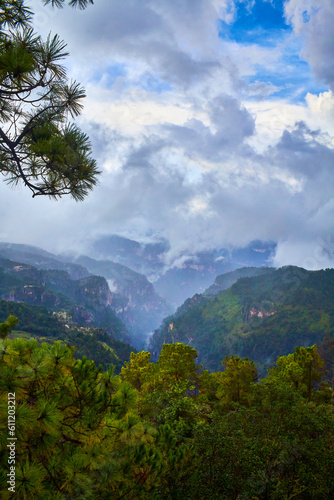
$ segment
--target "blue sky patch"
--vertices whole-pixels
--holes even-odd
[[[172,90],[172,86],[168,83],[152,75],[147,73],[140,80],[139,85],[142,89],[160,94],[164,92],[170,91]]]
[[[254,43],[263,46],[270,46],[275,44],[278,38],[282,37],[284,32],[291,33],[291,27],[287,25],[284,17],[283,0],[273,0],[273,2],[262,0],[257,0],[251,9],[246,2],[236,2],[236,17],[233,24],[229,25],[224,22],[221,23],[221,29],[220,36],[224,39],[229,39],[238,43],[247,44]]]
[[[310,92],[311,93],[318,94],[327,90],[325,86],[320,85],[315,79],[312,74],[307,63],[299,59],[297,55],[283,56],[283,59],[286,63],[286,68],[284,72],[277,72],[268,70],[265,66],[259,65],[255,68],[257,70],[255,75],[252,75],[247,78],[248,83],[263,82],[273,85],[279,89],[272,94],[271,98],[278,99],[276,98],[288,99],[290,102],[295,104],[304,102],[306,94]]]
[[[248,83],[263,82],[274,86],[279,89],[271,95],[273,99],[281,98],[288,99],[294,103],[303,102],[308,92],[315,93],[323,92],[327,89],[318,83],[312,73],[308,64],[300,58],[301,44],[297,39],[289,38],[292,33],[292,28],[286,21],[284,15],[284,0],[255,0],[254,5],[249,1],[234,1],[236,9],[234,23],[228,24],[222,21],[219,36],[223,40],[235,42],[241,46],[255,45],[266,48],[277,48],[280,44],[281,58],[275,69],[271,69],[264,65],[255,65],[255,74],[245,78]],[[309,22],[309,15],[306,10],[303,14],[304,23]]]
[[[115,63],[117,64],[110,65],[105,68],[104,69],[103,75],[106,82],[107,87],[111,87],[115,82],[118,77],[125,76],[127,75],[126,65],[124,64],[119,64]],[[101,72],[97,71],[90,79],[91,82],[99,82],[101,79]]]

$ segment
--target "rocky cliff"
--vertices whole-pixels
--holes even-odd
[[[117,338],[129,341],[130,337],[125,327],[119,318],[117,318],[112,308],[113,297],[105,278],[97,276],[89,276],[74,281],[66,271],[52,270],[41,270],[27,264],[15,262],[5,259],[0,259],[0,297],[6,301],[15,302],[22,302],[33,305],[42,305],[53,311],[66,311],[73,322],[80,324],[101,327],[110,332]]]

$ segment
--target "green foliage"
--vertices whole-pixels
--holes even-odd
[[[180,500],[249,498],[255,500],[280,499],[318,500],[334,497],[334,406],[330,404],[331,398],[318,397],[321,392],[322,361],[315,347],[296,349],[295,354],[278,358],[277,365],[267,377],[256,383],[256,369],[251,361],[234,356],[226,357],[223,363],[225,370],[217,373],[202,372],[195,362],[197,355],[195,350],[180,343],[165,345],[157,363],[151,363],[149,352],[133,353],[117,377],[109,370],[104,372],[91,361],[73,359],[73,349],[60,342],[39,345],[35,340],[1,340],[0,375],[0,425],[3,431],[0,435],[0,485],[2,498],[9,498],[6,481],[7,457],[7,392],[15,392],[17,451],[16,486],[17,498],[72,498]],[[312,384],[311,402],[308,397],[310,376]]]
[[[196,351],[190,347],[180,344],[164,344],[157,364],[150,362],[150,353],[146,352],[131,354],[130,361],[125,364],[121,371],[121,377],[139,391],[138,409],[141,416],[155,425],[160,425],[177,423],[177,433],[181,435],[188,433],[192,425],[193,413],[195,409],[190,396],[198,392],[199,376],[199,368],[195,362],[197,355]]]
[[[166,319],[163,324],[153,335],[149,348],[155,359],[164,342],[182,342],[198,349],[200,362],[208,369],[214,371],[219,370],[221,361],[226,356],[250,357],[255,362],[261,376],[265,376],[267,368],[273,365],[277,357],[293,352],[296,346],[308,347],[316,343],[319,348],[325,339],[334,338],[334,270],[330,269],[310,272],[300,268],[290,266],[277,270],[269,269],[262,275],[240,279],[228,289],[214,296],[196,296],[185,303],[173,316]],[[334,357],[328,361],[334,362]]]
[[[131,353],[129,362],[125,362],[125,366],[122,367],[120,375],[124,381],[128,382],[135,388],[140,392],[144,384],[152,377],[154,368],[154,364],[150,362],[151,353],[143,351],[138,353]]]
[[[225,371],[216,373],[216,378],[218,382],[217,398],[227,405],[234,402],[246,404],[252,385],[256,380],[258,375],[254,363],[245,358],[243,361],[240,357],[231,356],[230,358],[226,356],[224,361],[222,363],[225,367]]]
[[[1,339],[5,339],[8,335],[15,327],[18,322],[18,318],[12,315],[11,315],[2,323],[0,323],[0,337]]]
[[[261,383],[258,388],[256,397],[251,407],[243,407],[223,415],[216,412],[211,423],[197,428],[194,438],[194,457],[179,497],[193,499],[202,497],[216,499],[246,498],[269,499],[311,499],[332,498],[334,485],[332,474],[334,463],[334,457],[330,439],[334,430],[333,410],[331,406],[316,406],[306,403],[284,386],[275,388]]]
[[[167,425],[170,441],[158,442],[167,464],[162,481],[163,488],[157,486],[157,496],[152,498],[171,499],[191,499],[206,498],[211,499],[252,498],[260,500],[290,498],[311,499],[332,498],[334,491],[334,454],[332,445],[334,434],[334,411],[329,398],[325,399],[318,397],[322,387],[312,386],[312,399],[310,403],[302,385],[295,387],[279,368],[275,378],[272,374],[255,384],[257,375],[254,362],[233,356],[224,360],[225,371],[214,373],[202,372],[199,377],[197,393],[182,391],[179,378],[174,375],[174,384],[169,383],[146,393],[146,387],[142,385],[140,395],[146,394],[146,404],[150,403],[152,412],[145,413],[155,425]],[[297,349],[293,357],[289,356],[278,358],[277,367],[290,366],[290,374],[294,373],[291,361],[297,362],[297,375],[307,379],[307,373],[300,372],[298,367],[306,367],[311,359],[313,364],[312,381],[319,385],[322,368],[322,364],[315,347]],[[180,343],[163,347],[171,357],[181,351]],[[192,380],[193,370],[184,370],[183,382]],[[156,363],[155,379],[163,378]],[[174,459],[177,463],[177,469],[173,467]],[[184,352],[190,352],[190,348],[184,348]],[[181,454],[176,457],[177,449]],[[160,370],[165,366],[161,363]]]
[[[283,357],[279,357],[276,363],[276,367],[272,368],[269,372],[268,380],[277,379],[285,381],[298,390],[310,401],[315,388],[315,384],[319,383],[324,375],[323,367],[324,363],[318,353],[315,345],[307,348],[302,347],[296,348],[294,353]]]
[[[111,498],[120,498],[128,494],[141,498],[160,467],[159,456],[154,447],[154,431],[141,422],[136,412],[136,393],[130,384],[123,383],[109,371],[103,372],[87,359],[74,360],[73,350],[60,342],[56,342],[51,346],[47,344],[38,345],[35,340],[27,341],[17,339],[2,341],[0,364],[0,420],[2,428],[0,454],[1,470],[7,470],[7,392],[15,392],[16,400],[15,434],[17,438],[16,458],[17,462],[16,489],[18,498]],[[1,474],[0,485],[2,498],[8,498],[6,475]]]
[[[157,364],[157,368],[160,379],[160,383],[167,389],[176,383],[183,382],[187,382],[187,388],[189,389],[191,385],[195,385],[198,381],[198,375],[199,369],[195,361],[198,356],[196,350],[187,345],[180,343],[174,344],[163,344],[161,352]]]
[[[49,35],[45,41],[35,34],[31,26],[31,12],[25,5],[24,1],[0,0],[0,139],[0,170],[10,185],[22,182],[30,189],[34,196],[46,195],[52,198],[58,198],[66,194],[71,194],[75,200],[82,200],[97,183],[98,172],[95,160],[91,158],[91,146],[88,138],[74,123],[68,123],[68,117],[77,117],[82,109],[82,100],[85,96],[84,89],[76,82],[68,82],[65,69],[61,62],[68,54],[65,49],[66,45],[57,35],[53,36]],[[88,1],[70,2],[84,7]]]

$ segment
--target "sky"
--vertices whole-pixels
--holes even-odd
[[[51,251],[84,251],[92,239],[107,234],[117,234],[141,241],[155,240],[163,237],[170,241],[169,261],[198,251],[222,247],[243,247],[255,240],[278,242],[274,265],[294,264],[310,269],[334,267],[334,94],[334,8],[331,0],[98,0],[84,11],[43,7],[41,0],[29,0],[35,14],[34,23],[36,31],[44,37],[50,32],[59,34],[66,42],[70,54],[66,61],[69,77],[78,81],[86,88],[85,108],[77,122],[90,138],[101,175],[99,184],[84,202],[77,203],[66,196],[57,202],[39,197],[32,199],[29,191],[23,187],[14,189],[0,182],[0,240],[37,245]]]

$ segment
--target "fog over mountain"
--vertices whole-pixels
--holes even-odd
[[[110,235],[99,238],[93,242],[88,250],[89,254],[98,259],[105,259],[122,264],[147,276],[152,282],[156,290],[172,309],[176,309],[182,302],[196,293],[201,293],[212,284],[216,275],[245,266],[267,266],[272,263],[276,248],[275,244],[269,242],[265,243],[257,241],[244,248],[235,249],[221,248],[199,252],[193,251],[180,254],[178,258],[170,260],[170,246],[167,240],[162,240],[155,243],[142,243],[115,235]],[[75,262],[85,263],[79,259]]]
[[[26,301],[33,298],[33,304],[56,307],[60,310],[67,307],[66,300],[63,304],[53,293],[56,292],[77,300],[86,308],[86,301],[82,302],[82,290],[90,291],[93,299],[100,297],[98,315],[95,319],[96,312],[72,313],[73,317],[94,322],[105,321],[108,327],[108,319],[111,313],[124,323],[129,336],[124,338],[137,348],[143,348],[149,336],[161,323],[164,318],[175,311],[187,298],[202,292],[215,281],[216,275],[245,266],[258,266],[254,268],[247,268],[247,273],[262,272],[260,266],[268,266],[275,251],[275,244],[256,242],[243,249],[232,251],[221,249],[184,255],[171,265],[166,258],[170,247],[165,240],[155,243],[140,244],[139,242],[115,235],[109,235],[94,241],[88,251],[90,256],[74,254],[69,252],[57,255],[34,246],[0,242],[0,257],[13,272],[15,276],[22,271],[27,272],[28,281],[16,290],[6,280],[6,270],[4,270],[0,282],[5,285],[0,298],[16,302]],[[51,287],[51,294],[44,286]],[[238,278],[232,277],[231,284]],[[91,291],[89,283],[94,283]],[[227,281],[231,278],[226,274]],[[35,291],[31,295],[26,293]],[[103,315],[107,314],[107,321]]]
[[[99,0],[82,12],[68,8],[54,10],[43,6],[41,0],[31,0],[37,31],[45,37],[49,32],[57,33],[67,42],[70,55],[66,62],[70,77],[79,80],[87,89],[87,98],[79,124],[90,136],[101,174],[99,185],[82,204],[65,198],[57,202],[42,198],[32,199],[25,188],[12,189],[0,182],[0,241],[33,244],[55,253],[71,251],[86,255],[95,241],[107,235],[122,236],[142,244],[167,242],[161,265],[172,270],[186,260],[222,249],[232,252],[258,241],[276,243],[271,265],[295,264],[308,269],[332,267],[334,260],[333,221],[334,108],[333,29],[334,13],[331,0],[242,0],[201,0],[158,2],[154,0],[132,0],[130,4],[117,0]]]

